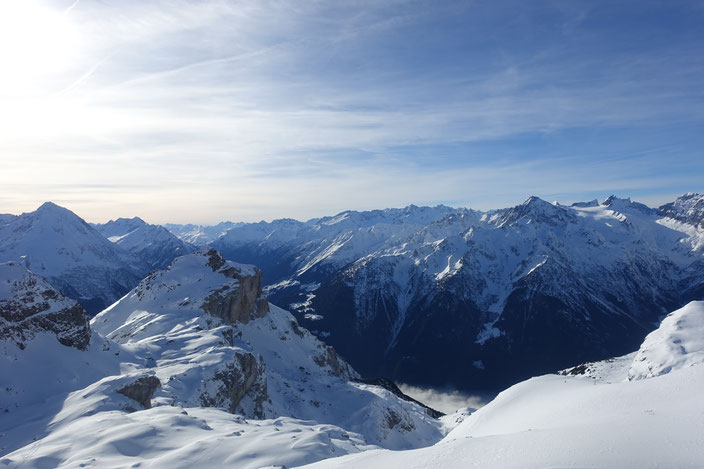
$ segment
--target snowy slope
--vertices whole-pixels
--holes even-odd
[[[700,394],[704,381],[704,366],[700,363],[702,302],[695,302],[671,314],[646,340],[638,353],[655,348],[658,352],[651,355],[651,364],[656,367],[669,366],[669,373],[630,381],[626,378],[629,367],[643,364],[639,356],[633,361],[634,354],[600,363],[587,364],[588,374],[549,375],[527,380],[503,392],[493,401],[465,419],[440,442],[430,447],[399,452],[377,450],[324,461],[305,467],[318,468],[425,468],[429,467],[466,468],[618,467],[623,468],[666,467],[702,467],[704,463],[704,407]],[[655,337],[692,344],[691,351],[664,347]],[[678,325],[674,334],[674,322]]]
[[[2,365],[2,376],[11,381],[6,413],[0,413],[1,464],[11,467],[124,467],[134,463],[155,467],[190,467],[194,464],[255,468],[270,464],[303,464],[324,458],[377,447],[401,449],[436,443],[442,436],[442,423],[430,417],[422,406],[403,400],[384,388],[355,381],[356,373],[330,349],[297,325],[292,315],[266,302],[261,295],[261,272],[252,266],[228,262],[211,249],[177,258],[168,269],[151,274],[127,295],[91,320],[93,336],[84,350],[63,346],[50,334],[38,334],[21,348],[9,341]]]
[[[94,318],[92,324],[95,330],[154,363],[156,375],[163,384],[153,397],[156,403],[171,404],[175,402],[185,406],[214,405],[251,417],[288,416],[338,425],[365,435],[369,442],[395,448],[428,444],[439,435],[435,423],[421,407],[395,398],[383,388],[348,382],[358,376],[335,353],[306,331],[299,328],[288,312],[261,302],[261,273],[254,267],[224,261],[213,249],[178,258],[167,270],[157,272],[146,279],[129,294]],[[231,378],[231,363],[237,363],[237,375],[245,374],[250,377],[234,389],[223,391],[222,384]]]
[[[704,363],[704,301],[692,302],[680,309],[669,314],[662,322],[659,328],[648,335],[635,356],[627,376],[632,380],[648,378],[665,374],[677,369],[685,368]]]
[[[324,461],[305,467],[318,468],[400,468],[407,469],[437,467],[448,468],[533,468],[556,467],[566,468],[603,467],[635,468],[676,467],[701,467],[704,463],[704,410],[699,392],[704,384],[704,367],[699,366],[651,379],[625,383],[600,384],[576,378],[548,376],[533,379],[513,387],[468,418],[439,443],[429,448],[401,452],[373,451]]]
[[[179,239],[162,226],[148,224],[138,217],[129,219],[121,218],[102,224],[93,225],[100,233],[114,243],[138,257],[152,269],[162,269],[166,267],[177,257],[193,252],[195,248]]]
[[[69,210],[48,202],[33,212],[21,214],[0,227],[0,261],[20,261],[32,271],[46,278],[66,295],[78,301],[90,312],[96,312],[111,303],[132,288],[147,271],[148,267],[141,260],[110,242],[88,224]]]

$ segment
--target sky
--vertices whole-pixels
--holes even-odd
[[[1,0],[0,15],[0,213],[30,212],[47,199],[67,207],[90,221],[101,222],[118,217],[139,216],[152,223],[215,223],[222,220],[255,221],[286,217],[305,219],[356,209],[445,204],[485,210],[515,205],[532,195],[564,203],[618,195],[656,206],[687,192],[704,192],[704,2],[700,0],[579,1],[245,0],[241,1],[119,0]]]

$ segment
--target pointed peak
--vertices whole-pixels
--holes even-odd
[[[50,201],[46,201],[48,202],[45,202],[37,208],[36,212],[47,212],[51,211],[53,212],[64,211],[69,211],[69,210],[54,203]]]
[[[617,211],[638,211],[644,213],[650,213],[655,210],[641,203],[637,202],[633,202],[630,197],[626,198],[621,198],[611,195],[601,203],[601,206],[608,207],[612,210]]]
[[[511,225],[519,222],[526,224],[534,222],[544,223],[552,225],[565,222],[569,219],[568,210],[560,205],[554,205],[536,196],[531,196],[521,204],[511,208],[498,211],[503,214],[500,217],[500,225]]]
[[[612,194],[604,200],[601,204],[603,206],[609,206],[617,202],[624,202],[631,203],[630,198],[625,199],[619,198]]]
[[[526,199],[523,203],[522,205],[525,206],[535,206],[550,205],[554,205],[536,196],[532,195]]]
[[[33,212],[26,215],[35,215],[33,216],[39,219],[52,220],[52,224],[60,220],[77,220],[83,223],[85,223],[81,218],[69,209],[48,201],[44,203]]]

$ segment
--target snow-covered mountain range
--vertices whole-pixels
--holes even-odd
[[[123,295],[137,284],[149,270],[149,266],[138,257],[110,242],[90,225],[69,210],[48,201],[33,212],[0,218],[0,262],[13,261],[20,262],[33,272],[46,278],[65,295],[78,301],[89,312],[96,313]]]
[[[621,354],[635,348],[666,312],[704,295],[703,219],[704,195],[688,194],[657,209],[613,196],[600,203],[596,200],[565,206],[532,197],[516,207],[486,212],[440,206],[353,212],[302,222],[289,219],[233,225],[209,244],[229,258],[260,265],[271,301],[291,309],[301,323],[332,346],[365,376],[384,376],[416,384],[449,385],[471,389],[479,387],[499,388],[536,374],[552,371],[577,363]]]
[[[164,227],[174,234],[180,239],[195,246],[204,246],[208,244],[223,235],[230,228],[241,225],[243,223],[222,222],[218,224],[210,226],[206,225],[184,224],[186,225],[176,224],[165,224]]]
[[[532,197],[519,206],[487,213],[439,206],[345,213],[306,222],[279,220],[271,223],[233,224],[209,244],[225,251],[195,247],[139,219],[122,219],[93,227],[69,211],[48,202],[33,213],[0,217],[0,279],[0,464],[5,467],[299,467],[517,467],[637,467],[654,466],[699,467],[704,461],[704,411],[699,394],[704,378],[704,301],[688,302],[704,295],[702,195],[688,194],[657,209],[616,197],[564,206]],[[367,379],[377,375],[414,382],[491,388],[567,366],[561,373],[532,378],[510,387],[480,410],[464,409],[445,417],[402,394],[391,381]],[[93,318],[71,296],[90,306],[96,297],[109,305]],[[294,308],[297,317],[267,301],[266,294]],[[111,283],[124,272],[130,273],[121,293]],[[227,259],[262,259],[265,269]],[[164,269],[152,270],[174,257]]]
[[[488,212],[437,206],[344,213],[305,222],[287,219],[266,223],[224,223],[211,227],[169,225],[182,236],[217,248],[227,258],[260,266],[265,289],[271,301],[290,309],[301,324],[332,346],[365,377],[386,377],[413,384],[498,389],[530,376],[623,353],[638,345],[666,312],[704,296],[704,228],[702,224],[704,196],[688,194],[657,209],[616,197],[566,206],[532,197],[516,207]],[[0,261],[16,261],[45,277],[64,294],[78,301],[93,315],[121,297],[152,270],[168,265],[174,258],[195,248],[158,226],[148,224],[138,218],[117,220],[93,227],[68,210],[48,202],[33,213],[0,216]],[[451,355],[461,366],[445,360]]]
[[[122,218],[110,221],[104,224],[92,224],[94,228],[110,241],[133,254],[144,262],[152,269],[162,269],[168,266],[175,258],[195,251],[195,247],[179,239],[162,226],[148,224],[140,218],[135,217],[130,219]]]
[[[256,267],[228,262],[212,249],[177,258],[168,269],[151,274],[130,293],[87,323],[87,316],[79,305],[52,288],[47,282],[16,263],[0,264],[0,345],[2,349],[0,403],[0,463],[5,467],[236,467],[240,468],[289,467],[419,468],[438,467],[699,467],[704,461],[704,409],[699,391],[704,383],[704,302],[693,302],[667,316],[634,353],[601,362],[586,363],[554,375],[540,376],[513,386],[477,412],[466,409],[436,420],[426,408],[400,398],[392,391],[356,380],[356,373],[328,347],[297,325],[292,315],[262,300],[261,273]]]

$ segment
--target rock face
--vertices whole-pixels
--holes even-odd
[[[210,383],[205,383],[200,398],[200,404],[205,407],[218,407],[225,408],[232,413],[236,413],[244,397],[249,394],[252,398],[251,416],[258,418],[265,418],[264,403],[268,398],[265,374],[265,366],[263,361],[258,362],[253,353],[235,353],[233,361],[226,364],[224,368],[216,372],[209,380],[216,385],[216,391],[212,394],[208,389]]]
[[[87,315],[80,305],[64,296],[44,279],[28,270],[17,262],[0,263],[0,340],[10,340],[21,349],[39,333],[46,332],[53,334],[61,344],[81,350],[85,350],[89,343],[91,334]]]
[[[151,400],[155,392],[161,385],[159,379],[155,376],[140,377],[132,383],[116,390],[116,392],[120,393],[140,404],[145,409],[151,408]]]
[[[237,281],[237,287],[233,289],[231,285],[226,285],[210,294],[201,306],[203,310],[214,316],[221,318],[230,323],[240,322],[245,323],[264,316],[269,311],[268,302],[262,295],[262,272],[256,267],[244,269],[239,268],[231,264],[227,264],[224,258],[215,249],[209,249],[206,253],[209,259],[207,264],[212,270]]]

